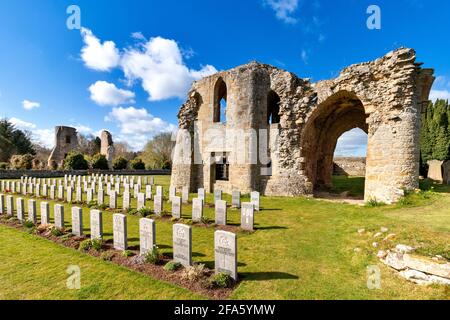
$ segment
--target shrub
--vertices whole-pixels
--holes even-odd
[[[139,158],[135,158],[135,159],[131,161],[130,165],[131,169],[136,170],[145,170],[145,163]]]
[[[112,261],[112,260],[114,256],[115,255],[113,251],[106,251],[102,253],[100,257],[103,261]]]
[[[79,248],[80,251],[85,251],[85,252],[90,250],[92,248],[92,244],[91,240],[85,240],[81,242]]]
[[[228,288],[233,284],[233,280],[228,274],[224,273],[219,273],[215,275],[210,279],[210,281],[211,285],[216,288]]]
[[[94,201],[91,201],[86,205],[90,208],[96,208],[98,204],[97,201],[93,200]]]
[[[182,278],[185,280],[192,281],[197,281],[201,279],[205,274],[205,265],[203,264],[196,264],[196,265],[185,268],[182,274]]]
[[[137,211],[137,214],[142,217],[146,217],[151,215],[152,213],[152,211],[148,208],[141,208],[141,209]]]
[[[124,158],[120,157],[116,159],[115,160],[113,163],[113,170],[119,171],[117,170],[123,170],[127,169],[128,165],[128,160],[127,160]]]
[[[151,264],[156,265],[160,263],[162,259],[162,256],[159,251],[158,247],[155,246],[153,249],[146,254],[145,259],[146,262]]]
[[[56,170],[58,169],[58,165],[56,161],[55,160],[51,160],[49,165],[49,169],[52,170]]]
[[[72,152],[71,151],[64,161],[64,169],[69,170],[87,170],[89,166],[87,161],[81,153],[77,152]]]
[[[379,207],[385,205],[383,202],[379,202],[379,201],[373,198],[369,200],[366,204],[367,207]]]
[[[93,169],[102,170],[109,170],[109,164],[107,159],[106,156],[100,154],[96,154],[92,159],[91,161],[91,165]]]
[[[32,169],[35,170],[41,170],[43,167],[43,165],[39,159],[34,158],[32,161]]]
[[[182,267],[181,263],[172,261],[169,261],[164,267],[165,270],[170,272],[174,272],[178,270]]]
[[[17,170],[28,170],[32,169],[32,162],[34,158],[33,155],[29,154],[24,154],[26,155],[13,155],[10,160],[11,168]]]
[[[64,235],[64,232],[62,230],[55,227],[54,226],[51,230],[51,234],[56,237],[60,237]]]
[[[94,249],[96,251],[101,251],[103,244],[102,240],[98,239],[93,239],[95,240],[91,240],[91,245],[93,250]]]
[[[35,224],[31,221],[25,221],[23,224],[24,227],[28,229],[34,228],[35,226]]]
[[[97,251],[101,251],[102,247],[102,241],[100,240],[95,239],[93,240],[85,240],[82,242],[81,243],[79,249],[81,251],[88,251],[92,249],[96,250]]]
[[[130,257],[131,257],[135,254],[133,252],[129,250],[126,250],[122,252],[122,255],[127,258]]]
[[[5,162],[0,162],[0,170],[5,170],[9,168],[9,164]]]

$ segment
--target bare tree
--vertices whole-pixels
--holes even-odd
[[[172,133],[161,133],[148,142],[143,151],[141,155],[142,160],[146,163],[149,169],[171,169],[172,165],[172,151],[176,143],[172,141]]]

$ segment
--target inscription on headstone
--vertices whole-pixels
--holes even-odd
[[[153,250],[153,249],[156,245],[156,228],[154,220],[145,218],[141,218],[143,219],[140,219],[140,253],[141,255],[145,255],[149,252]]]
[[[173,227],[173,253],[174,261],[181,263],[184,266],[192,266],[192,228],[189,226],[181,224],[175,224]]]
[[[157,195],[157,196],[154,197],[154,213],[159,216],[162,214],[163,210],[163,201],[162,196]]]
[[[73,207],[72,210],[72,234],[76,236],[82,236],[83,234],[83,222],[82,209],[77,207]]]
[[[221,231],[215,231],[215,270],[216,274],[223,273],[227,274],[236,281],[238,280],[237,265],[237,238],[235,234],[229,232]]]
[[[241,227],[243,230],[252,231],[254,230],[254,207],[253,203],[244,203],[242,204],[241,213]]]
[[[28,200],[28,221],[30,221],[34,223],[35,224],[37,224],[37,218],[36,201],[34,200]]]
[[[113,219],[113,229],[114,247],[116,250],[120,250],[124,251],[128,249],[127,242],[127,218],[125,215],[121,214],[114,214]]]
[[[90,213],[90,225],[91,239],[94,240],[101,240],[103,237],[103,231],[102,212],[99,210],[91,210]]]
[[[145,198],[145,194],[143,193],[138,193],[137,196],[137,209],[140,210],[144,208],[145,208],[145,203],[146,199]]]

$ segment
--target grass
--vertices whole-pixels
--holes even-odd
[[[384,226],[397,235],[396,240],[382,248],[401,243],[419,247],[419,253],[449,257],[450,216],[448,210],[450,199],[446,188],[436,186],[436,190],[408,195],[407,200],[398,205],[377,207],[363,207],[305,198],[261,197],[262,212],[255,214],[256,233],[238,233],[239,272],[243,281],[232,294],[231,299],[450,299],[448,287],[420,287],[403,280],[376,259],[377,250],[372,246],[374,234]],[[155,281],[150,278],[56,245],[48,241],[38,239],[25,233],[0,226],[0,260],[0,299],[24,299],[190,299],[199,297],[181,288]],[[214,254],[213,250],[214,228],[193,227],[193,260],[214,268]],[[156,225],[158,246],[162,252],[170,255],[172,251],[172,222],[158,220]],[[67,264],[81,264],[83,272],[82,288],[79,292],[68,291],[65,286]],[[382,290],[369,290],[367,286],[367,268],[371,265],[379,265],[382,273]],[[139,217],[128,216],[128,230],[129,246],[139,245]],[[361,191],[361,180],[345,179],[345,186],[337,184],[337,189]],[[104,230],[106,239],[112,238],[112,213],[104,212]],[[229,224],[239,225],[240,211],[229,209]],[[83,207],[85,233],[89,234],[89,208]],[[157,177],[156,183],[164,186],[167,195],[170,177]],[[212,208],[205,208],[205,216],[213,221],[214,213]],[[190,219],[190,206],[183,206],[183,218]],[[66,204],[66,223],[70,226],[69,206]],[[360,236],[356,230],[366,228],[366,233]],[[212,195],[208,195],[207,202],[212,204]],[[170,212],[170,206],[165,202],[165,209]],[[225,200],[231,202],[231,196],[224,196]]]

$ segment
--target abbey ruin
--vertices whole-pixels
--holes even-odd
[[[55,146],[52,151],[49,157],[48,162],[48,167],[52,168],[56,166],[62,168],[64,160],[70,152],[78,147],[78,140],[77,131],[75,128],[63,126],[56,126],[55,129]]]
[[[422,106],[428,103],[429,92],[434,81],[434,70],[421,68],[422,63],[417,63],[415,50],[402,48],[372,62],[358,64],[345,68],[336,79],[312,83],[307,79],[301,79],[292,73],[267,65],[254,62],[208,77],[194,83],[188,95],[188,99],[179,112],[179,131],[174,156],[172,186],[179,188],[188,186],[193,190],[204,188],[208,191],[220,189],[228,193],[237,190],[244,192],[259,191],[265,195],[282,196],[313,195],[316,188],[322,186],[329,187],[332,181],[333,157],[338,138],[345,132],[354,128],[360,128],[368,134],[368,143],[365,188],[365,198],[391,203],[403,196],[406,190],[413,190],[419,187],[419,129]]]

